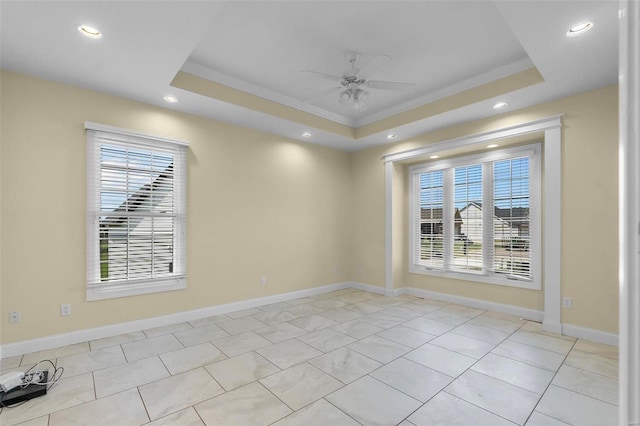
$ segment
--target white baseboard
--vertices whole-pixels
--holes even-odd
[[[81,330],[50,336],[11,343],[0,346],[0,359],[89,341],[187,321],[191,321],[212,316],[320,294],[343,289],[352,288],[389,296],[384,288],[358,282],[342,282],[313,288],[257,298],[199,309],[122,323]],[[539,322],[543,321],[545,312],[516,306],[408,287],[393,290],[392,296],[409,295],[437,300],[504,313]],[[544,324],[545,330],[609,345],[618,346],[618,335],[606,332],[568,324]]]
[[[481,309],[485,309],[517,316],[526,319],[544,323],[542,328],[546,331],[601,343],[614,346],[618,346],[618,335],[613,333],[563,323],[544,321],[544,312],[512,305],[503,304],[431,291],[418,289],[409,287],[394,289],[394,296],[405,294],[449,302]]]
[[[570,324],[562,324],[562,334],[569,336],[609,345],[614,346],[618,346],[618,334],[578,326]]]
[[[219,305],[193,310],[116,324],[81,330],[50,336],[11,343],[0,346],[0,359],[13,356],[45,350],[133,332],[163,326],[184,322],[256,307],[320,294],[348,288],[361,288],[350,282],[343,282],[313,288]],[[368,288],[373,286],[363,285]]]
[[[382,295],[386,295],[385,289],[381,287],[376,286],[362,283],[358,282],[351,282],[351,287],[357,289],[374,293]]]
[[[553,321],[543,320],[542,325],[542,327],[544,331],[558,334],[562,334],[562,323],[555,321]]]
[[[438,300],[467,306],[479,309],[483,309],[512,315],[520,317],[524,319],[542,322],[545,313],[542,311],[511,305],[460,296],[432,291],[408,287],[398,289],[394,290],[394,296],[405,294],[420,297]]]

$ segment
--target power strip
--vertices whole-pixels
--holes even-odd
[[[46,395],[47,385],[43,384],[32,383],[23,388],[18,387],[6,392],[0,392],[0,407],[7,407],[41,396]],[[48,379],[48,372],[46,370],[40,373],[40,382],[47,383]]]
[[[10,390],[23,384],[24,373],[19,371],[13,371],[15,372],[10,372],[0,376],[0,391],[5,392],[10,391]]]

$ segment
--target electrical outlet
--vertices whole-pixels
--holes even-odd
[[[265,286],[267,282],[266,277],[261,277],[260,280],[260,284],[261,286]]]
[[[572,306],[572,298],[570,297],[563,297],[563,307],[567,308],[571,308]]]
[[[67,316],[71,315],[71,304],[61,304],[60,310],[61,316]]]
[[[12,323],[19,323],[21,320],[21,316],[20,311],[11,311],[9,314],[9,322]]]
[[[357,269],[358,274],[362,275],[364,271],[364,270],[363,266],[358,266]]]

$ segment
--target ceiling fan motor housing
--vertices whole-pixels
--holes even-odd
[[[351,76],[348,76],[344,77],[343,81],[341,82],[342,86],[348,87],[352,87],[357,86],[364,84],[366,80],[362,78],[359,78],[355,75]]]

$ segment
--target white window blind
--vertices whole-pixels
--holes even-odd
[[[444,176],[442,171],[435,171],[421,174],[414,176],[418,180],[419,190],[419,203],[415,204],[418,210],[416,216],[419,222],[419,232],[415,233],[416,245],[419,249],[418,255],[422,264],[429,267],[440,268],[444,267],[443,236],[444,227],[443,216],[443,183]]]
[[[186,147],[184,143],[137,134],[124,130],[86,123],[87,130],[88,178],[88,255],[88,299],[92,300],[186,288]]]
[[[453,236],[453,258],[451,269],[462,271],[482,271],[483,263],[482,249],[483,245],[483,212],[482,205],[483,197],[482,184],[483,178],[482,165],[476,164],[468,166],[455,168],[453,172],[454,177],[453,190],[454,215],[453,220],[454,229]]]
[[[539,268],[541,248],[539,170],[539,145],[531,145],[526,147],[516,148],[422,164],[410,167],[411,254],[410,271],[529,288],[540,288]]]
[[[516,277],[531,277],[531,253],[530,249],[531,240],[530,236],[531,224],[530,212],[531,198],[529,181],[530,177],[530,162],[528,157],[496,161],[493,165],[494,182],[493,199],[496,221],[493,238],[495,250],[494,259],[494,272]]]

